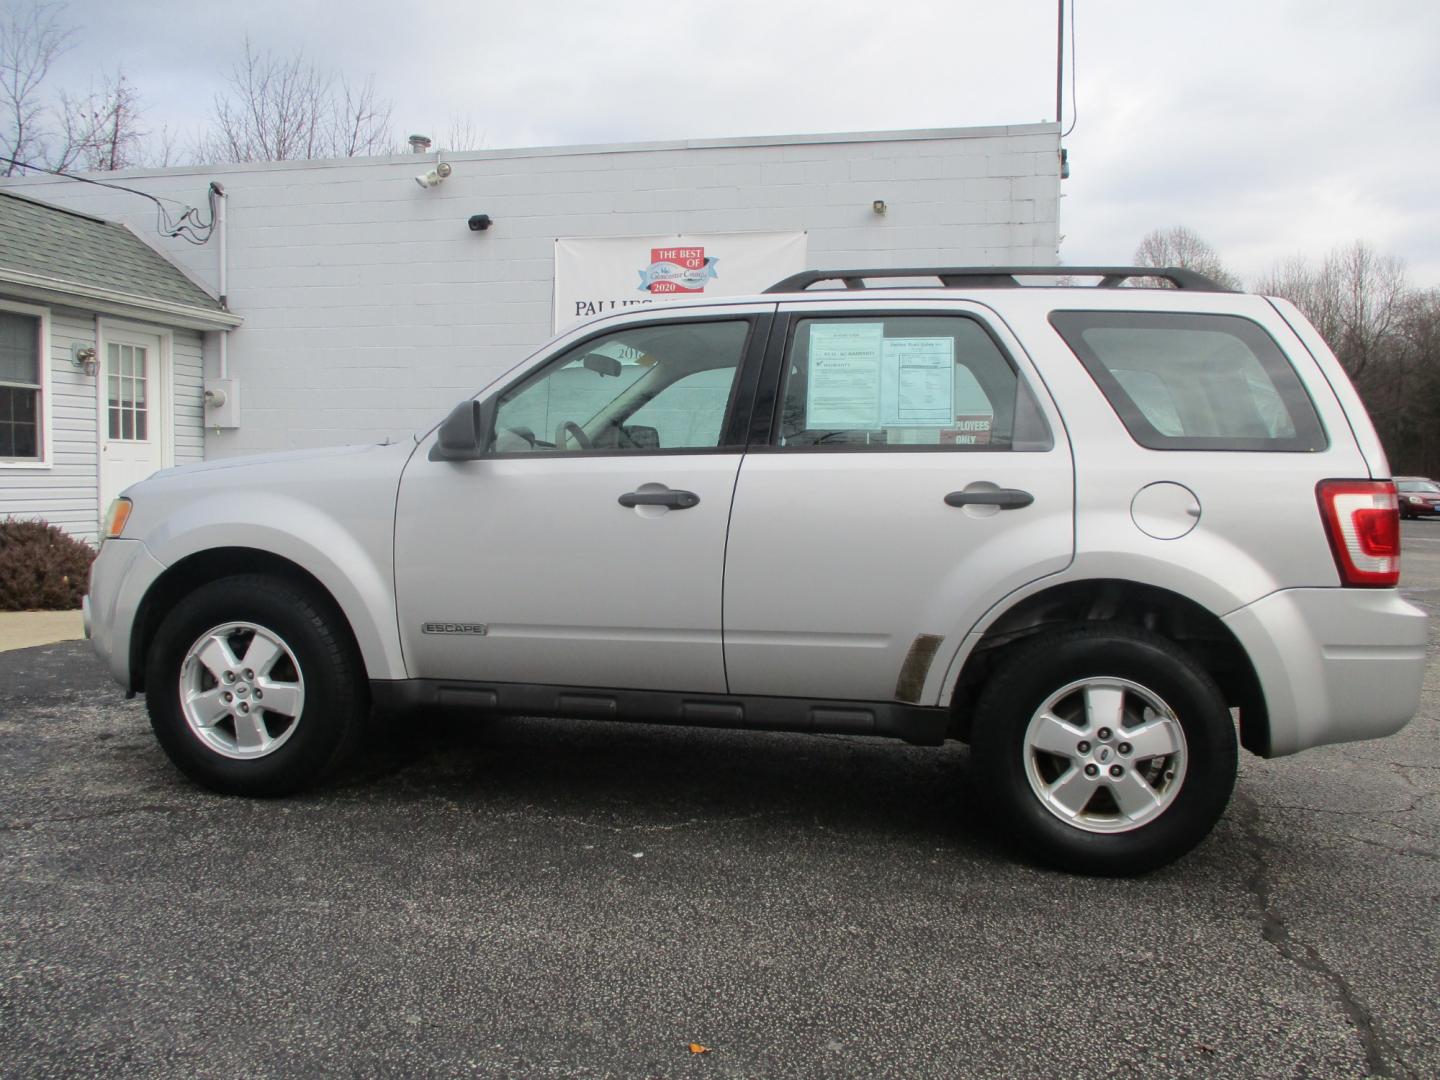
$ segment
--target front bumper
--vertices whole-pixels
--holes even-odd
[[[91,570],[90,589],[82,605],[87,634],[93,647],[112,675],[129,693],[134,687],[131,665],[131,643],[135,620],[142,600],[149,588],[166,567],[153,557],[143,543],[137,540],[107,539],[102,544]]]
[[[1284,756],[1310,747],[1387,736],[1401,729],[1418,710],[1425,669],[1428,622],[1426,614],[1392,590],[1319,588],[1281,590],[1229,614],[1224,620],[1245,648],[1259,677],[1269,716],[1269,739],[1265,757]]]

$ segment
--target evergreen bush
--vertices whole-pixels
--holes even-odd
[[[43,521],[8,518],[0,522],[0,611],[49,610],[77,609],[88,586],[89,570],[96,553],[88,544]]]

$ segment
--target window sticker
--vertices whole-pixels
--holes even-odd
[[[624,364],[640,364],[644,366],[652,365],[655,361],[641,350],[622,341],[615,340],[605,342],[593,350],[594,354],[612,357],[619,360]]]
[[[941,430],[939,436],[939,445],[973,445],[986,444],[990,442],[993,426],[993,416],[988,414],[958,416],[954,418],[953,425]]]
[[[920,338],[893,338],[884,340],[882,350],[880,427],[890,428],[913,427],[947,427],[954,422],[954,340],[952,336]]]
[[[882,352],[884,347],[884,324],[844,322],[831,324],[810,324],[809,365],[807,378],[806,425],[808,429],[871,429],[877,427],[880,417]]]

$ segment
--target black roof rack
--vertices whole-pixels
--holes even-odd
[[[1158,278],[1168,281],[1177,289],[1211,292],[1234,292],[1196,271],[1177,267],[1053,266],[1047,267],[983,266],[979,267],[884,268],[825,271],[809,270],[792,275],[767,288],[765,293],[802,292],[819,282],[842,281],[847,289],[866,289],[865,279],[938,277],[942,287],[1000,288],[1020,287],[1020,277],[1101,277],[1096,287],[1113,288],[1133,278]]]

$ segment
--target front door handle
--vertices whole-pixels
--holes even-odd
[[[1034,496],[1029,492],[1018,489],[999,489],[997,490],[955,491],[946,495],[943,500],[948,506],[959,507],[968,505],[995,506],[1003,510],[1017,509],[1029,506],[1034,502]]]
[[[682,490],[665,490],[652,492],[633,491],[620,495],[618,501],[622,507],[631,508],[642,506],[656,506],[679,510],[691,508],[699,504],[700,500],[699,496],[693,492]]]

